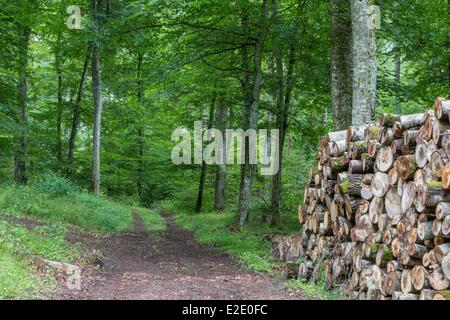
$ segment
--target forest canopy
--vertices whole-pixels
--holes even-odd
[[[403,114],[426,110],[438,96],[448,97],[450,80],[448,2],[444,0],[358,1],[366,7],[357,7],[356,1],[268,0],[123,1],[119,0],[34,0],[24,1],[0,0],[0,178],[3,183],[38,183],[43,175],[53,174],[68,179],[79,188],[116,198],[134,198],[146,207],[169,201],[177,208],[200,211],[229,210],[238,213],[241,224],[245,224],[249,213],[280,225],[280,216],[292,214],[301,197],[308,165],[312,163],[319,138],[328,131],[349,125],[367,108],[367,117],[373,119],[383,111]],[[203,121],[204,128],[280,129],[280,172],[272,177],[259,176],[254,165],[207,166],[203,164],[176,165],[171,162],[172,132],[178,128],[193,129],[194,121]],[[355,27],[356,13],[368,18],[369,6],[378,6],[381,22],[380,28],[367,27],[366,33]],[[355,99],[355,76],[360,68],[366,68],[367,89],[371,96],[364,101]],[[357,51],[356,41],[370,41],[369,54]]]

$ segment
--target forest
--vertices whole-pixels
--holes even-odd
[[[245,269],[258,271],[275,278],[284,272],[283,265],[269,257],[271,237],[299,232],[297,209],[303,199],[309,169],[315,165],[318,147],[324,134],[376,121],[384,112],[398,115],[422,113],[433,108],[437,97],[450,98],[450,1],[440,0],[233,0],[127,0],[0,0],[0,299],[53,298],[97,299],[228,298],[202,282],[203,292],[182,295],[197,283],[186,282],[178,297],[176,278],[164,284],[138,276],[125,283],[123,291],[113,289],[114,278],[144,268],[137,257],[126,257],[126,250],[150,252],[154,240],[161,246],[155,254],[162,264],[183,264],[186,252],[194,252],[192,258],[199,266],[210,256],[185,240],[192,232],[197,242],[232,256],[219,271],[232,277],[243,270],[230,266],[235,262]],[[205,161],[184,163],[175,164],[171,152],[180,139],[174,139],[173,132],[183,127],[193,134],[198,120],[204,129],[279,130],[278,170],[271,175],[261,175],[261,163],[249,163],[248,151],[242,164],[209,164]],[[232,282],[229,289],[233,298],[284,299],[288,290],[304,297],[330,299],[339,297],[339,293],[324,291],[320,285],[290,279],[275,296],[267,295],[268,280],[263,276],[261,287],[253,288],[251,283]],[[53,273],[75,266],[93,265],[111,279],[102,292],[91,287],[78,291],[63,289]],[[115,253],[106,243],[124,232],[133,232]],[[108,269],[108,257],[122,268],[119,276]],[[184,245],[174,250],[167,242],[181,236]],[[126,286],[142,288],[142,295],[132,296]],[[148,286],[156,288],[151,295],[144,293]],[[82,278],[94,276],[83,268]],[[244,151],[248,150],[251,140],[246,137]],[[87,243],[100,242],[93,250]],[[204,147],[208,144],[204,137],[199,138]],[[130,258],[133,271],[125,262]],[[187,268],[198,268],[189,261]]]

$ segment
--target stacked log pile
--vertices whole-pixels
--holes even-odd
[[[316,280],[322,265],[325,269],[327,286],[340,286],[350,297],[358,299],[409,300],[450,299],[450,101],[438,97],[435,104],[435,111],[403,116],[382,113],[379,123],[350,128],[344,131],[329,133],[322,141],[317,156],[317,167],[310,170],[304,197],[304,204],[299,206],[298,217],[303,227],[297,250],[301,259],[298,275],[302,279]]]

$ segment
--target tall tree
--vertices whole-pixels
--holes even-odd
[[[244,106],[247,110],[243,111],[246,117],[247,129],[257,130],[260,98],[262,82],[262,61],[264,45],[268,29],[267,21],[268,15],[268,0],[262,0],[261,11],[259,25],[259,31],[256,37],[255,51],[253,58],[253,83],[251,93],[251,104],[247,107],[244,102]],[[241,180],[238,207],[239,223],[242,227],[247,222],[250,205],[253,179],[255,173],[256,165],[249,163],[249,140],[247,136],[246,140],[245,157],[245,163],[241,168]],[[245,24],[243,24],[245,31],[246,27]],[[244,56],[244,60],[249,58]],[[244,19],[246,14],[244,12]]]
[[[226,146],[226,139],[224,134],[222,138],[223,148],[223,153],[222,155],[224,163],[217,165],[216,169],[215,186],[214,205],[214,209],[218,211],[223,211],[225,208],[225,195],[226,173],[226,163],[225,165],[227,147]],[[224,133],[227,126],[226,125],[228,113],[228,108],[226,98],[224,94],[220,94],[218,100],[218,104],[216,118],[216,128]]]
[[[28,178],[28,112],[27,108],[28,90],[28,76],[27,72],[29,43],[31,31],[30,27],[27,26],[22,23],[18,23],[17,27],[18,33],[18,40],[17,44],[18,56],[18,74],[17,91],[16,95],[17,99],[17,107],[16,120],[19,127],[18,131],[14,137],[14,150],[15,172],[15,181],[19,184],[27,184]]]
[[[97,197],[100,193],[100,163],[101,133],[102,111],[103,107],[102,86],[101,68],[100,59],[100,49],[99,42],[97,39],[92,42],[92,85],[93,91],[94,113],[93,138],[92,172],[92,191]],[[101,6],[102,0],[92,0],[95,31],[96,31],[98,37],[99,29],[99,10],[103,7]]]
[[[68,168],[73,161],[74,157],[75,146],[78,129],[80,116],[81,112],[81,103],[83,95],[84,90],[84,86],[87,79],[89,64],[92,58],[92,44],[89,44],[85,58],[83,67],[79,83],[77,90],[76,98],[74,102],[72,102],[72,122],[67,152]]]
[[[353,45],[352,49],[353,55],[353,87],[352,110],[352,125],[360,125],[372,122],[375,115],[376,87],[376,57],[375,30],[373,25],[370,21],[370,9],[369,0],[351,0],[352,31]]]
[[[352,28],[351,23],[350,4],[349,0],[331,0],[331,16],[332,32],[331,39],[332,43],[331,60],[331,74],[332,96],[332,104],[334,127],[335,131],[343,130],[352,124],[352,98],[351,55],[351,30]]]
[[[202,211],[205,186],[207,169],[207,164],[205,160],[203,158],[201,168],[199,185],[195,210],[198,213]],[[209,116],[207,124],[207,128],[208,130],[212,128],[214,120],[214,116],[216,105],[217,95],[216,91],[214,91],[209,111]],[[203,113],[202,115],[202,120],[203,118]],[[215,90],[215,85],[214,88]]]

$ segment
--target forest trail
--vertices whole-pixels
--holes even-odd
[[[283,286],[283,281],[269,276],[242,269],[226,254],[215,252],[210,248],[195,241],[191,232],[184,230],[176,224],[168,212],[160,212],[166,221],[167,227],[165,231],[148,233],[144,231],[144,225],[139,215],[134,212],[134,232],[123,234],[113,234],[101,239],[78,239],[86,244],[90,250],[100,250],[103,254],[104,266],[98,270],[90,269],[82,270],[82,290],[70,290],[63,287],[59,295],[58,299],[118,299],[122,300],[133,299],[181,299],[185,300],[196,299],[272,299],[276,300],[301,299],[298,293],[289,293]]]

